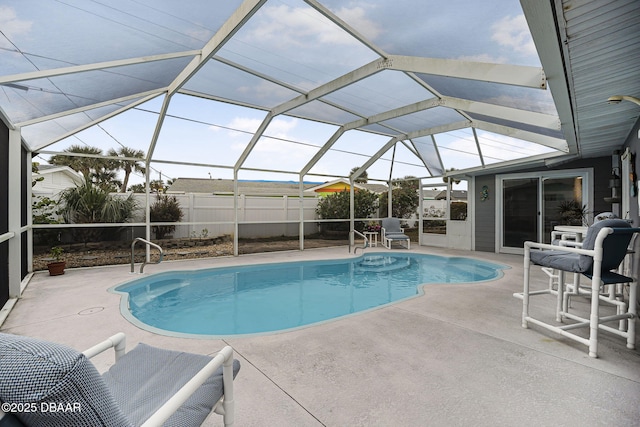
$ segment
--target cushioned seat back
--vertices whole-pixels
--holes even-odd
[[[607,236],[603,243],[603,254],[602,271],[609,271],[618,267],[626,255],[628,246],[632,237],[632,233],[615,233]],[[601,229],[606,227],[615,228],[631,228],[631,226],[627,221],[620,219],[607,219],[596,222],[588,228],[587,233],[583,241],[583,249],[593,250],[597,236]],[[580,266],[583,271],[592,271],[593,258],[586,255],[580,255]]]
[[[92,363],[82,353],[65,346],[32,338],[0,333],[0,401],[27,405],[35,411],[15,413],[17,417],[27,425],[48,426],[112,426],[117,427],[131,425],[117,406],[115,400]]]
[[[385,230],[385,234],[392,233],[401,233],[402,231],[400,224],[400,220],[397,218],[385,218],[383,219],[382,220],[382,226]]]

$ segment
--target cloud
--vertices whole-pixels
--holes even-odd
[[[32,25],[31,21],[22,20],[18,18],[14,9],[10,7],[0,5],[0,28],[5,37],[14,42],[17,36],[28,33],[31,29]],[[11,45],[3,46],[7,43],[1,40],[0,46],[5,47],[12,47]]]
[[[336,15],[355,28],[357,28],[360,33],[370,40],[375,40],[379,35],[383,33],[383,29],[378,26],[375,22],[367,18],[365,10],[361,7],[357,7],[351,8],[343,7],[337,10]]]
[[[267,128],[263,136],[254,148],[253,152],[272,153],[278,153],[282,155],[281,159],[286,159],[298,156],[301,151],[306,153],[310,148],[298,145],[294,145],[288,140],[297,140],[290,134],[299,124],[299,119],[273,119]],[[239,151],[244,150],[252,136],[256,131],[262,122],[262,119],[235,117],[227,126],[238,131],[229,131],[229,136],[238,140],[232,145],[232,149]]]
[[[357,42],[344,31],[324,18],[316,12],[309,8],[291,7],[287,5],[280,5],[263,9],[264,13],[260,15],[260,23],[252,29],[251,38],[266,43],[274,45],[281,49],[288,49],[298,47],[307,48],[311,44],[352,45],[357,45]],[[351,14],[363,20],[364,11],[352,10]]]
[[[506,16],[491,26],[492,33],[492,39],[502,46],[509,48],[518,53],[526,55],[537,55],[537,53],[525,18],[523,14],[515,16]]]

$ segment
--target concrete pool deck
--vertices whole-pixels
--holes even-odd
[[[627,350],[623,339],[601,332],[598,359],[588,357],[586,346],[535,327],[524,329],[520,324],[522,302],[511,295],[522,290],[522,256],[448,250],[415,246],[410,252],[473,257],[511,266],[500,279],[484,283],[425,286],[424,295],[360,314],[288,332],[267,335],[217,339],[186,339],[153,334],[130,324],[120,313],[120,296],[106,290],[140,276],[129,273],[129,265],[68,270],[64,276],[51,277],[44,273],[35,274],[0,330],[55,341],[83,350],[119,331],[126,332],[128,350],[141,342],[166,348],[209,354],[229,343],[243,366],[236,380],[236,426],[541,426],[640,425],[640,350]],[[332,259],[353,256],[343,247],[257,254],[201,260],[169,262],[145,266],[145,275],[163,271],[313,259]],[[540,296],[531,300],[536,313],[553,312],[552,296]],[[114,356],[110,352],[93,360],[101,372],[109,366]],[[547,280],[538,267],[532,269],[534,285],[543,288]],[[205,425],[222,425],[222,417],[211,415]],[[385,248],[373,248],[364,252],[380,252]]]

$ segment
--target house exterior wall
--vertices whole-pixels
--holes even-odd
[[[476,193],[481,192],[483,187],[487,186],[489,197],[484,200],[480,197],[476,195],[475,202],[475,208],[474,212],[475,218],[475,250],[480,251],[491,252],[495,252],[495,237],[496,233],[495,224],[496,215],[495,202],[496,189],[495,186],[495,175],[476,176],[475,183]]]
[[[495,226],[496,216],[501,214],[496,211],[495,189],[496,174],[475,176],[476,200],[474,209],[475,219],[475,251],[495,252],[495,241],[498,231]],[[611,211],[612,206],[604,201],[605,197],[611,196],[611,190],[607,187],[612,169],[612,157],[601,157],[599,158],[581,159],[549,168],[536,168],[521,170],[520,173],[534,172],[555,170],[555,171],[575,169],[593,168],[594,173],[593,192],[593,199],[594,213]],[[484,201],[481,200],[480,193],[486,184],[489,192],[489,198]]]
[[[635,162],[635,167],[636,175],[640,176],[640,118],[636,123],[625,142],[625,147],[628,147],[632,153],[636,155]],[[640,214],[639,197],[637,194],[634,196],[630,196],[630,207],[629,218],[633,220],[633,225],[636,227],[640,227]],[[639,178],[636,176],[636,183]],[[622,179],[627,179],[627,177],[622,177]]]
[[[75,187],[77,183],[68,173],[61,171],[48,172],[44,172],[32,175],[34,179],[40,177],[45,178],[41,181],[37,182],[32,191],[35,196],[40,196],[40,195],[49,197],[56,196],[61,191],[65,189]]]
[[[323,197],[336,192],[345,191],[350,191],[350,187],[348,184],[344,183],[334,183],[336,184],[329,185],[320,189],[314,191],[320,196]]]

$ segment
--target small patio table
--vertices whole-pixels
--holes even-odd
[[[378,233],[374,231],[365,231],[363,234],[366,236],[369,241],[369,246],[372,247],[377,247],[377,240]]]

